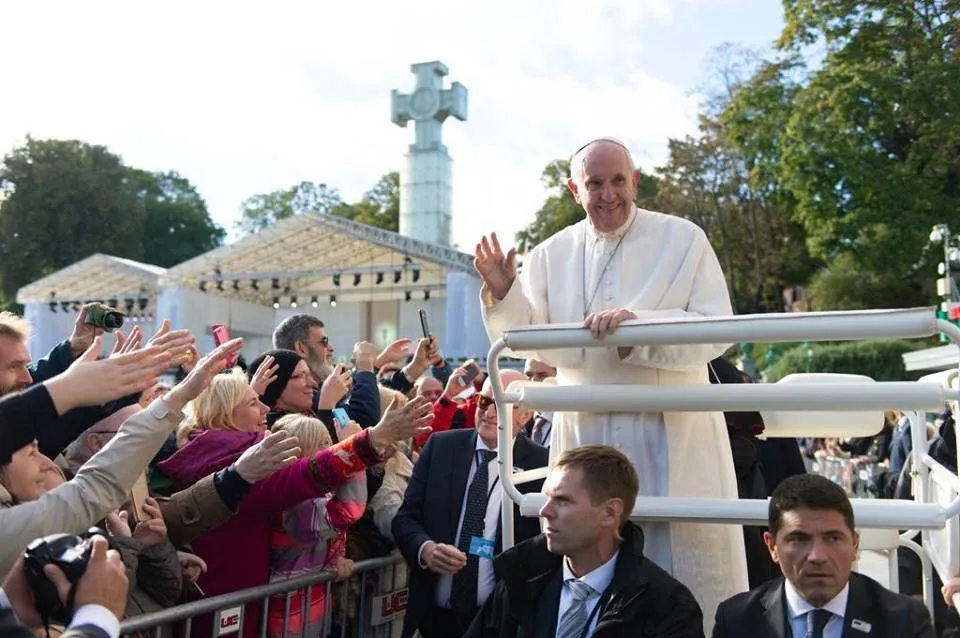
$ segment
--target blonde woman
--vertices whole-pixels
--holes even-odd
[[[332,494],[300,503],[272,520],[271,582],[299,575],[314,569],[331,569],[335,572],[334,582],[345,580],[353,573],[354,563],[345,557],[347,529],[363,515],[367,499],[366,473],[358,473],[351,476]],[[271,600],[269,611],[268,630],[270,637],[320,636],[327,611],[327,587],[314,587],[308,605],[306,628],[302,615],[304,590],[296,591],[290,598],[290,613],[284,630],[285,596],[278,596]],[[271,428],[273,432],[283,431],[299,439],[305,457],[332,446],[332,438],[321,420],[298,414],[290,414],[280,418]],[[345,439],[362,431],[357,422],[351,421],[339,434]]]
[[[208,597],[268,583],[270,572],[271,519],[301,502],[317,498],[337,489],[350,477],[383,460],[383,453],[391,443],[429,429],[430,406],[422,402],[412,402],[405,407],[389,410],[376,426],[360,432],[336,445],[299,459],[291,459],[291,464],[249,488],[235,517],[193,541],[193,551],[208,564],[208,571],[199,578],[199,587]],[[173,481],[175,489],[182,489],[207,475],[231,464],[249,447],[264,438],[267,410],[240,371],[216,376],[208,389],[193,401],[190,416],[178,432],[178,451],[156,466]],[[244,636],[255,636],[260,623],[261,606],[259,602],[247,605],[244,623]],[[205,635],[210,622],[194,622],[194,635]]]

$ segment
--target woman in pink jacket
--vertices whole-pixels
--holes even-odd
[[[208,597],[268,583],[271,539],[270,519],[305,500],[317,498],[337,489],[348,477],[382,461],[387,448],[393,443],[429,430],[431,407],[424,401],[412,401],[402,408],[388,410],[378,424],[336,445],[299,460],[249,488],[235,517],[194,541],[193,549],[209,566],[197,584]],[[248,448],[264,437],[267,409],[258,399],[258,394],[239,371],[217,376],[206,391],[193,401],[191,415],[180,428],[178,435],[179,450],[156,466],[173,481],[175,490],[183,489],[201,478],[230,465]],[[244,607],[244,637],[255,637],[261,621],[261,605],[258,601]],[[210,621],[196,618],[194,635],[209,635]],[[300,363],[306,371],[306,361]]]

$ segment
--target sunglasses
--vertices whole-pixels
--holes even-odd
[[[316,343],[325,347],[329,346],[329,336],[325,336],[317,340],[306,340],[302,343],[312,344]]]

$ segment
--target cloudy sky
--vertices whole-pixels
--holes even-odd
[[[704,80],[704,62],[713,48],[726,41],[764,48],[777,36],[782,20],[780,0],[439,0],[273,1],[57,2],[34,0],[5,5],[0,27],[4,96],[0,103],[0,152],[8,152],[29,134],[41,138],[72,138],[105,145],[131,165],[152,170],[176,170],[190,179],[205,198],[213,218],[230,230],[244,198],[307,180],[335,185],[347,201],[357,200],[383,173],[398,169],[414,131],[390,123],[390,90],[412,90],[411,63],[440,59],[469,91],[469,121],[448,120],[443,137],[454,159],[454,241],[469,253],[479,234],[493,230],[510,235],[531,221],[546,193],[538,177],[547,161],[563,157],[592,136],[613,135],[628,142],[641,165],[652,168],[664,159],[667,138],[694,131],[698,87]]]

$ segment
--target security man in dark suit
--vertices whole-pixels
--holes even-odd
[[[504,495],[499,484],[497,457],[497,410],[492,401],[492,387],[488,378],[477,401],[476,429],[435,432],[428,440],[414,469],[403,502],[392,523],[393,535],[410,568],[409,595],[402,636],[408,638],[418,630],[423,638],[460,638],[495,585],[492,558],[501,552],[500,510]],[[514,466],[525,470],[546,467],[549,455],[547,449],[516,433],[530,417],[530,411],[514,410]],[[519,542],[539,534],[539,519],[521,517],[515,507],[515,539]],[[504,386],[524,378],[519,372],[507,370],[500,375]],[[541,481],[519,485],[522,491],[537,492],[543,485]]]
[[[867,576],[850,572],[859,550],[859,534],[855,531],[852,505],[843,489],[820,475],[804,474],[788,478],[778,486],[771,497],[765,541],[772,558],[779,566],[784,576],[722,602],[716,612],[713,638],[760,636],[772,638],[934,638],[935,634],[925,607],[917,600],[888,590]]]

